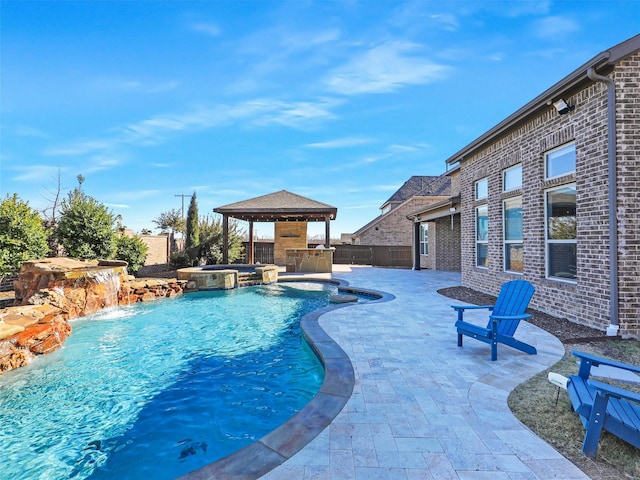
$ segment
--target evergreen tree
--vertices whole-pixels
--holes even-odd
[[[27,202],[21,200],[15,193],[13,196],[8,196],[0,204],[0,279],[10,274],[18,272],[25,261],[45,257],[49,255],[49,247],[47,241],[47,233],[42,220],[38,212],[30,208]]]
[[[190,204],[188,209],[186,226],[185,249],[190,249],[198,246],[200,242],[199,237],[199,224],[198,209],[196,197],[196,193],[194,192],[191,198]]]

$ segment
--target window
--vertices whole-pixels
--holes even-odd
[[[547,277],[552,278],[570,280],[576,279],[577,252],[576,219],[576,188],[575,183],[546,191],[546,253]]]
[[[427,223],[423,223],[421,224],[420,225],[420,254],[423,255],[428,255],[428,225]]]
[[[488,259],[488,209],[487,205],[483,205],[476,208],[476,266],[483,267],[488,267],[489,264]]]
[[[546,178],[548,179],[557,177],[575,172],[576,166],[576,157],[575,144],[572,143],[558,148],[549,152],[545,156],[545,166]]]
[[[485,178],[475,182],[475,200],[486,199],[488,196],[488,180]]]
[[[523,165],[519,164],[515,166],[505,170],[503,173],[503,191],[509,191],[517,189],[522,187],[522,166]]]
[[[522,200],[520,196],[503,201],[503,208],[504,230],[504,267],[505,271],[516,272],[523,272],[524,263],[523,258],[523,241]]]

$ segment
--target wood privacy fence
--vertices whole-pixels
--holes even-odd
[[[412,246],[376,246],[354,245],[334,245],[335,249],[333,261],[336,264],[370,265],[372,266],[391,267],[412,268],[413,264],[412,251]],[[264,264],[273,263],[273,243],[269,242],[255,242],[255,262]],[[246,263],[247,259],[246,253],[243,258],[239,259],[237,263]],[[244,242],[245,252],[248,250],[248,242]],[[310,243],[309,248],[314,248],[316,245]]]

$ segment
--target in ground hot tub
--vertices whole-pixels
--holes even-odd
[[[277,282],[278,278],[278,267],[275,265],[227,264],[229,265],[208,265],[177,269],[178,280],[188,280],[187,290],[222,289],[232,289],[240,286],[244,286]]]

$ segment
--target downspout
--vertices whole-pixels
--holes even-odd
[[[596,82],[602,82],[607,84],[608,132],[608,178],[609,188],[608,192],[609,200],[609,220],[610,256],[610,324],[606,330],[607,336],[614,336],[618,335],[619,323],[618,313],[619,311],[618,264],[617,207],[617,196],[616,155],[616,114],[615,91],[615,82],[609,77],[600,75],[595,72],[594,68],[590,67],[587,71],[588,78]]]

